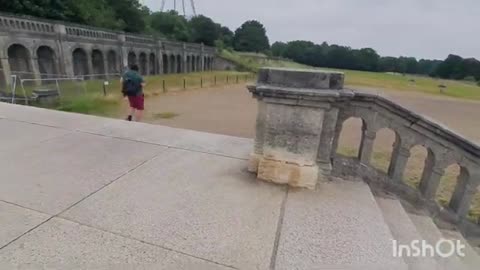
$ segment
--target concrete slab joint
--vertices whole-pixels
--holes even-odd
[[[305,70],[271,69],[260,69],[257,85],[249,88],[258,101],[259,105],[259,114],[257,118],[255,152],[251,155],[249,163],[249,170],[257,174],[258,179],[276,183],[305,188],[314,189],[319,181],[325,180],[330,171],[326,165],[318,166],[317,160],[329,160],[330,151],[320,151],[324,146],[320,147],[321,141],[333,143],[334,130],[335,126],[331,124],[331,115],[325,116],[330,108],[328,100],[323,101],[316,99],[313,105],[308,99],[316,95],[323,98],[330,96],[335,96],[335,92],[343,88],[344,75],[339,73]],[[325,138],[326,133],[333,138]]]

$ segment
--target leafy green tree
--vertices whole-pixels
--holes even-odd
[[[184,17],[179,15],[176,11],[170,11],[168,12],[156,12],[152,13],[150,19],[151,23],[151,27],[154,31],[159,33],[168,38],[183,41],[190,41],[190,32],[189,25],[187,21]]]
[[[67,10],[67,2],[69,1],[63,0],[0,0],[0,6],[2,11],[11,13],[27,15],[34,16],[51,19],[65,20],[69,19],[64,15]]]
[[[66,3],[67,10],[66,8],[64,15],[71,21],[87,24],[94,26],[107,28],[114,29],[122,29],[124,25],[121,20],[117,20],[116,16],[115,11],[110,8],[107,4],[105,0],[81,0],[83,1],[68,0]]]
[[[200,15],[192,18],[188,23],[191,30],[191,41],[198,43],[204,43],[205,45],[212,46],[214,45],[216,40],[220,37],[220,29],[217,24],[214,23],[212,19],[202,15]]]
[[[282,42],[276,42],[272,44],[271,49],[272,55],[275,56],[283,57],[285,53],[288,46],[286,43]]]
[[[139,2],[139,0],[105,0],[109,9],[110,7],[116,15],[119,24],[121,24],[124,31],[137,33],[146,31],[146,25],[145,18],[147,18],[150,13],[150,10]],[[70,0],[81,2],[86,0]],[[102,0],[92,0],[95,1],[104,1]]]
[[[220,35],[219,39],[222,40],[223,43],[225,47],[229,48],[233,48],[234,33],[227,27],[223,26],[222,26],[219,24],[216,26],[220,28]]]
[[[264,26],[258,21],[253,20],[246,22],[239,28],[235,31],[234,42],[234,47],[237,51],[260,52],[266,51],[270,48],[269,41]]]

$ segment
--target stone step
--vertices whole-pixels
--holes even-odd
[[[423,240],[423,239],[398,199],[376,197],[377,203],[382,211],[383,216],[394,238],[398,244],[409,245],[415,240]],[[403,256],[404,261],[409,265],[409,269],[414,270],[421,270],[438,269],[438,266],[436,262],[433,258]]]
[[[465,252],[466,256],[464,257],[460,257],[460,258],[465,265],[471,269],[480,269],[480,256],[462,235],[462,234],[456,231],[448,230],[441,230],[443,236],[447,239],[460,240],[463,245],[464,243],[465,247]]]
[[[392,241],[393,237],[369,188],[365,183],[337,180],[327,183],[320,183],[316,191],[290,189],[285,204],[283,220],[280,226],[278,248],[273,262],[276,270],[290,269],[408,269],[407,264],[400,258],[393,257]]]
[[[425,240],[431,245],[435,246],[441,239],[445,239],[440,231],[433,221],[429,216],[421,216],[412,214],[408,214],[411,220],[424,240]],[[443,258],[439,256],[434,256],[440,269],[445,270],[456,269],[467,270],[471,269],[467,267],[461,262],[460,258],[455,255],[447,258]]]

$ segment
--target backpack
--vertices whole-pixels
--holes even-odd
[[[135,96],[139,93],[141,89],[141,85],[137,82],[136,81],[131,79],[132,78],[126,78],[123,82],[123,93],[127,96]]]

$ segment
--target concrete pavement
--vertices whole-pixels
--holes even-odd
[[[368,265],[373,269],[381,269],[386,265],[391,269],[406,269],[404,262],[391,258],[388,242],[392,237],[367,186],[362,183],[337,182],[322,184],[317,191],[294,190],[258,181],[246,169],[248,156],[253,146],[252,140],[239,138],[123,121],[0,103],[0,268],[13,269],[275,269],[308,269],[336,265],[341,269],[353,269]]]

